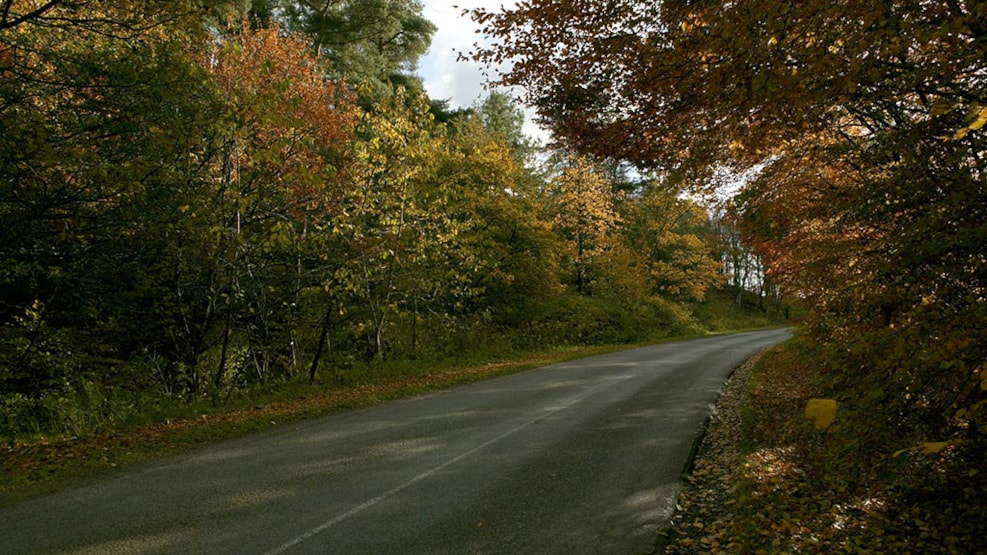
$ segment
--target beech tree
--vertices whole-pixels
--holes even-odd
[[[286,306],[298,306],[298,293],[312,278],[300,275],[300,252],[318,224],[341,209],[343,194],[336,160],[352,139],[357,116],[353,96],[343,83],[325,79],[321,61],[309,54],[306,41],[296,36],[283,36],[277,27],[253,31],[245,27],[241,33],[206,51],[200,62],[209,72],[226,102],[226,133],[220,133],[212,167],[212,195],[210,205],[201,207],[218,275],[210,280],[217,310],[225,311],[220,359],[213,383],[222,383],[233,327],[240,325],[250,345],[246,355],[254,361],[258,376],[267,374],[274,358],[298,359],[292,351],[294,326]],[[281,371],[291,373],[293,365],[280,362]]]
[[[703,301],[708,291],[724,282],[720,264],[715,258],[714,246],[715,236],[710,236],[706,227],[707,212],[693,201],[679,198],[673,193],[663,190],[653,182],[645,182],[634,195],[621,203],[622,243],[632,258],[631,264],[639,270],[636,278],[647,287],[648,294],[668,299],[694,301]]]
[[[929,114],[950,130],[950,136],[979,119],[976,69],[981,61],[984,7],[982,3],[936,5],[905,2],[878,5],[865,1],[839,7],[766,1],[742,5],[684,1],[654,3],[637,0],[590,2],[535,0],[515,9],[498,12],[480,8],[469,12],[495,43],[474,50],[473,59],[496,65],[509,61],[513,64],[495,83],[523,87],[526,100],[538,110],[545,126],[586,150],[654,166],[680,165],[703,168],[713,163],[760,162],[789,140],[813,132],[866,130],[893,120],[894,114],[874,110],[891,108],[890,101],[912,95],[912,106],[899,116]]]
[[[406,92],[400,88],[393,97],[384,99],[364,115],[358,130],[360,137],[354,144],[355,160],[352,172],[353,185],[347,202],[352,216],[347,223],[346,235],[352,246],[351,273],[356,280],[354,289],[364,317],[359,330],[374,357],[383,357],[388,343],[388,332],[402,308],[401,303],[407,296],[416,297],[415,288],[428,286],[427,280],[418,280],[416,274],[425,266],[428,254],[446,239],[441,192],[427,186],[439,144],[434,138],[429,107],[422,96],[405,97]]]
[[[439,163],[436,178],[450,193],[449,213],[459,231],[455,250],[451,253],[468,285],[467,291],[476,310],[501,321],[523,310],[525,303],[542,298],[555,298],[560,292],[557,253],[563,249],[549,222],[539,215],[538,181],[519,163],[513,141],[505,142],[502,130],[489,128],[486,118],[474,117],[456,123]]]
[[[591,295],[596,276],[604,271],[604,262],[616,242],[616,229],[620,218],[616,209],[616,198],[612,186],[591,160],[580,156],[564,161],[557,175],[547,184],[545,194],[546,209],[555,230],[564,239],[566,247],[563,263],[571,267],[571,283],[579,295]]]

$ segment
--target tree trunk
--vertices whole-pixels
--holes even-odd
[[[223,342],[219,364],[214,380],[214,385],[217,391],[218,391],[221,386],[223,377],[224,377],[229,344],[230,340],[231,332],[232,303],[227,307],[227,311],[225,321]]]
[[[314,385],[316,378],[317,370],[324,348],[328,341],[328,335],[331,323],[331,317],[333,308],[330,304],[321,323],[320,338],[313,356],[313,360],[309,372],[309,383]]]

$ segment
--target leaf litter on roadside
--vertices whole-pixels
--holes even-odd
[[[854,429],[840,426],[839,415],[833,427],[821,431],[804,415],[807,401],[824,393],[814,386],[810,368],[780,347],[746,363],[731,376],[718,400],[662,546],[664,554],[723,553],[987,553],[987,526],[982,518],[987,492],[983,475],[970,453],[965,461],[954,444],[936,450],[914,449],[894,461],[890,452],[881,458],[861,447]]]

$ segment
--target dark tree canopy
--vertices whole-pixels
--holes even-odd
[[[790,2],[772,1],[733,3],[694,1],[647,2],[639,0],[595,1],[531,0],[507,11],[472,10],[472,16],[495,41],[492,47],[477,47],[471,57],[492,65],[511,64],[497,83],[522,86],[548,128],[584,149],[649,165],[687,163],[694,166],[736,158],[763,159],[788,141],[824,131],[851,134],[925,122],[950,135],[977,118],[978,107],[986,102],[983,83],[987,2]]]

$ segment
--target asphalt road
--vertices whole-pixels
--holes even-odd
[[[659,529],[668,524],[679,489],[681,474],[695,438],[729,372],[759,350],[788,338],[787,330],[775,330],[672,343],[573,361],[424,396],[331,415],[208,447],[188,455],[149,465],[100,482],[0,509],[0,553],[314,553],[353,554],[596,553],[619,554],[651,553]]]

